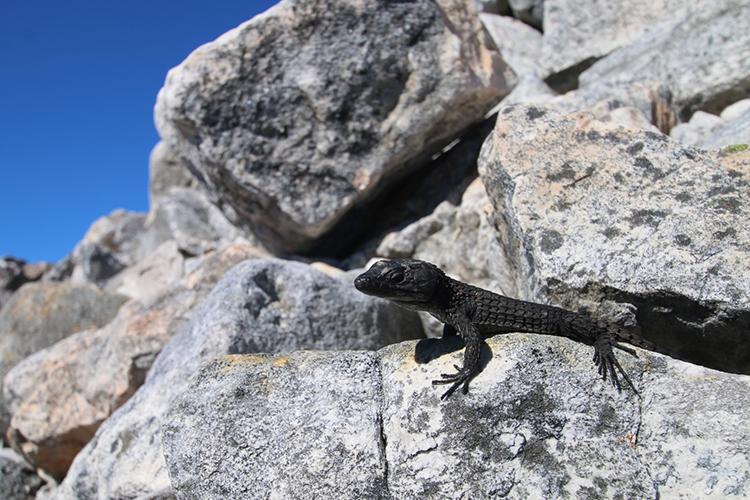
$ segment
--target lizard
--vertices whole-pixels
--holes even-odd
[[[618,372],[631,388],[637,392],[632,382],[614,355],[613,346],[636,357],[635,351],[618,343],[625,342],[640,348],[671,355],[651,342],[612,324],[583,314],[552,306],[510,298],[450,278],[434,264],[414,259],[379,260],[354,280],[355,288],[364,294],[387,299],[409,310],[428,312],[444,324],[443,337],[459,334],[465,342],[463,366],[453,365],[457,373],[441,375],[441,379],[433,381],[433,385],[453,384],[442,396],[443,401],[461,387],[464,394],[468,393],[469,382],[479,373],[482,336],[514,332],[538,333],[565,337],[594,347],[594,361],[603,380],[610,379],[614,387],[621,390]]]

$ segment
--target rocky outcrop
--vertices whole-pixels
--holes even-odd
[[[23,458],[12,450],[7,448],[0,448],[0,498],[7,500],[33,500],[37,492],[44,484],[41,478],[35,473],[34,469],[24,462]]]
[[[37,281],[42,278],[43,274],[51,268],[51,264],[42,262],[33,264],[20,259],[7,256],[0,259],[0,308],[1,310],[12,294],[24,284],[30,282]]]
[[[213,198],[233,223],[254,233],[270,248],[297,251],[308,248],[348,211],[441,150],[471,124],[481,121],[487,111],[511,90],[516,79],[497,53],[489,49],[471,0],[443,0],[432,2],[375,4],[366,8],[360,3],[319,1],[302,4],[286,1],[195,51],[179,66],[171,70],[156,102],[155,117],[159,133],[174,153],[201,176]]]
[[[313,488],[323,498],[524,498],[657,498],[691,497],[700,488],[702,498],[717,498],[747,489],[749,426],[743,415],[750,400],[748,377],[725,374],[640,351],[638,358],[620,356],[641,396],[627,389],[620,393],[599,378],[591,360],[591,348],[562,338],[514,334],[492,337],[484,354],[485,363],[467,395],[455,394],[447,401],[439,400],[443,389],[430,384],[462,359],[458,339],[411,341],[372,352],[298,352],[272,356],[226,356],[205,365],[182,394],[174,399],[165,418],[162,437],[170,478],[178,498],[305,498]]]
[[[198,188],[199,184],[198,180],[183,162],[170,150],[168,145],[161,140],[152,150],[149,159],[149,201],[151,207],[155,207],[162,196],[172,187]]]
[[[493,204],[494,224],[517,274],[520,296],[529,300],[550,301],[572,309],[586,307],[600,315],[618,318],[626,325],[636,326],[639,333],[695,362],[729,371],[747,372],[750,355],[746,338],[750,312],[750,268],[745,257],[750,249],[745,226],[748,216],[750,152],[703,152],[680,145],[662,134],[598,122],[587,112],[559,115],[550,110],[531,106],[507,108],[500,112],[496,129],[484,145],[479,170]]]
[[[169,340],[188,320],[193,310],[226,272],[239,262],[253,258],[268,258],[268,254],[250,246],[235,245],[207,255],[194,270],[178,284],[157,296],[142,296],[140,300],[131,300],[123,306],[112,321],[102,328],[83,331],[26,358],[5,376],[5,398],[12,417],[8,434],[12,444],[33,464],[48,471],[59,480],[64,476],[73,459],[92,437],[100,424],[141,386],[154,359]]]
[[[172,339],[156,359],[143,387],[102,425],[94,439],[78,454],[56,495],[59,500],[78,498],[86,494],[92,498],[135,497],[149,493],[169,484],[160,445],[160,426],[170,400],[186,387],[190,378],[202,364],[218,356],[240,353],[267,353],[300,349],[372,349],[421,335],[421,326],[416,315],[383,300],[371,298],[358,293],[349,282],[332,278],[303,264],[277,260],[259,260],[241,263],[226,275],[197,309],[189,321]],[[331,381],[317,380],[322,387]]]

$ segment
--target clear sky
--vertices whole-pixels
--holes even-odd
[[[30,261],[57,261],[69,254],[94,220],[118,208],[143,212],[148,210],[148,155],[159,139],[153,123],[153,105],[169,69],[183,61],[191,51],[274,5],[276,0],[222,1],[130,0],[126,2],[92,1],[11,0],[0,2],[0,256],[10,255]]]

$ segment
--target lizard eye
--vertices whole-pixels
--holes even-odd
[[[404,275],[403,271],[399,269],[397,269],[390,271],[386,276],[388,280],[392,282],[399,283],[403,281],[404,279]]]

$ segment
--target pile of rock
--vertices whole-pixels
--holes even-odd
[[[750,492],[750,339],[750,150],[750,87],[748,2],[737,0],[600,2],[591,0],[384,2],[285,1],[197,50],[170,72],[156,102],[155,119],[162,139],[151,155],[150,213],[115,212],[97,221],[68,257],[55,265],[31,265],[10,257],[0,260],[0,424],[13,450],[2,448],[0,490],[8,498],[299,498],[314,491],[324,498],[567,497],[722,497]],[[694,364],[639,350],[638,358],[619,357],[639,391],[617,392],[597,378],[588,347],[563,338],[516,334],[489,339],[483,369],[468,393],[442,402],[430,382],[460,360],[461,341],[423,339],[440,331],[434,321],[356,292],[350,281],[370,259],[412,257],[434,262],[455,278],[515,297],[581,310],[619,324],[671,350]]]

